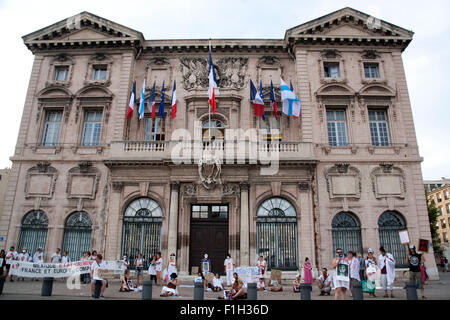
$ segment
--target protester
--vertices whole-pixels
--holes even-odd
[[[304,283],[312,284],[313,282],[312,271],[312,267],[309,258],[307,258],[305,259],[304,270]]]
[[[223,285],[223,281],[220,277],[218,273],[217,272],[213,280],[213,291],[220,291],[224,290]]]
[[[80,261],[84,261],[83,262],[87,260],[87,253],[85,250],[82,254],[81,258],[80,256]],[[86,283],[86,275],[88,274],[84,273],[80,275],[80,280],[82,283]]]
[[[128,260],[127,255],[124,255],[123,258],[123,262],[124,270],[127,270],[129,268],[130,264],[130,262]]]
[[[360,266],[359,275],[360,275],[360,279],[361,281],[364,280],[364,268],[365,262],[364,264],[364,259],[361,254],[361,253],[358,252],[357,254],[357,258],[359,262]]]
[[[298,273],[295,280],[293,282],[293,291],[296,293],[300,292],[301,275],[302,274]],[[306,284],[306,281],[305,282]]]
[[[2,249],[0,252],[0,276],[3,276],[4,270],[5,265],[6,267],[6,254],[5,250]]]
[[[57,248],[55,253],[53,255],[52,253],[51,259],[51,263],[60,263],[61,261],[61,256],[60,252],[61,252],[60,248]]]
[[[149,264],[148,273],[150,276],[150,281],[154,280],[155,284],[157,284],[157,278],[156,265],[156,261],[155,256],[152,256],[150,261]]]
[[[274,292],[279,292],[283,291],[283,287],[282,287],[281,283],[280,283],[276,280],[269,280],[269,291]]]
[[[233,259],[229,253],[228,253],[226,258],[224,261],[224,266],[227,282],[227,286],[230,287],[232,283],[234,268],[235,270],[235,264]]]
[[[420,288],[422,297],[422,301],[426,299],[424,292],[423,281],[420,272],[420,264],[425,263],[425,260],[424,255],[417,253],[414,245],[409,246],[408,254],[406,260],[409,265],[409,267],[410,281],[414,281],[414,282],[418,283],[418,288]]]
[[[137,279],[136,283],[136,287],[139,288],[140,284],[140,279],[142,279],[143,275],[144,260],[141,253],[139,252],[138,251],[137,256],[134,261],[134,264],[136,268],[136,279]]]
[[[90,284],[91,282],[90,273],[86,273],[85,276],[84,280],[85,282],[83,283],[87,284]],[[86,261],[90,261],[92,260],[92,256],[90,251],[87,251],[86,254]]]
[[[69,256],[68,255],[69,252],[68,251],[64,251],[63,256],[61,258],[61,263],[67,263],[71,262],[71,260]]]
[[[21,253],[18,256],[18,261],[24,262],[28,262],[30,257],[30,256],[27,251],[27,248],[23,248]],[[22,278],[22,281],[24,281],[24,277],[17,277],[17,279],[19,282]]]
[[[381,254],[379,255],[378,260],[378,267],[381,271],[381,283],[382,287],[385,291],[384,297],[388,297],[387,289],[390,289],[391,293],[391,298],[394,298],[393,291],[393,285],[395,278],[395,260],[392,254],[387,252],[382,245],[379,250]]]
[[[42,248],[40,247],[39,247],[37,252],[34,254],[33,258],[33,262],[36,263],[44,263],[44,253]],[[34,278],[35,281],[39,281],[39,279],[38,278]]]
[[[92,281],[91,282],[91,299],[95,298],[94,294],[95,292],[95,282],[97,281],[101,281],[102,285],[100,293],[100,299],[104,299],[104,293],[107,283],[107,281],[103,279],[99,276],[99,270],[97,269],[102,269],[106,268],[106,264],[103,260],[103,258],[101,254],[96,254],[95,262],[91,265],[91,271],[90,273]]]
[[[257,284],[257,291],[265,291],[265,279],[263,278],[259,278],[259,282]]]
[[[367,279],[366,283],[367,291],[371,297],[376,297],[375,292],[375,288],[376,268],[377,262],[375,257],[373,254],[373,249],[369,248],[368,251],[368,255],[365,260],[364,274],[366,279]]]
[[[161,256],[161,252],[157,252],[155,266],[157,280],[157,284],[158,286],[162,285],[161,273],[162,271],[163,260]]]
[[[206,279],[206,274],[211,271],[211,261],[208,257],[208,253],[207,255],[205,252],[204,257],[201,261],[201,271],[203,274]]]
[[[119,292],[128,292],[133,291],[132,288],[132,283],[130,277],[130,270],[126,269],[124,272],[123,276],[121,278],[121,286],[119,290]],[[131,283],[131,287],[130,285]]]
[[[91,255],[90,256],[90,260],[94,260],[95,262],[96,258],[97,252],[96,250],[93,250]]]
[[[360,270],[360,263],[358,259],[356,257],[354,252],[352,251],[348,251],[347,256],[348,254],[348,261],[350,268],[350,289],[352,297],[353,295],[353,285],[358,282],[361,281],[359,272]]]
[[[6,268],[5,279],[8,277],[10,268],[10,262],[14,261],[18,259],[18,254],[15,250],[15,246],[11,246],[9,251],[7,252],[5,257],[6,261]],[[12,282],[14,281],[12,275],[10,275],[10,281]]]
[[[204,277],[202,272],[200,270],[198,273],[198,278],[201,278],[201,282],[202,282],[204,288],[204,292],[208,291],[207,290],[207,286],[208,288],[206,278]]]
[[[168,281],[167,285],[162,288],[160,296],[162,297],[169,296],[178,296],[179,294],[177,288],[179,286],[179,282],[177,278],[177,274],[176,273],[172,273],[170,276],[170,280]]]
[[[239,280],[238,274],[236,272],[232,275],[234,276],[234,281],[232,285],[230,295],[231,293],[231,299],[245,299],[247,298],[247,294],[246,294],[244,289],[243,282],[240,278]]]
[[[317,280],[317,284],[320,291],[321,291],[320,296],[326,295],[324,294],[330,295],[331,289],[331,277],[328,275],[327,270],[328,269],[324,268],[322,269],[322,273]]]
[[[263,255],[260,255],[259,259],[256,264],[259,270],[259,272],[264,279],[265,277],[265,273],[267,265],[267,263],[264,259]]]
[[[176,261],[176,256],[173,252],[169,257],[169,261],[166,270],[167,270],[166,275],[167,273],[167,278],[174,273],[177,274]],[[170,279],[165,279],[165,283],[166,282]]]
[[[349,288],[350,279],[349,274],[349,266],[348,262],[345,257],[342,249],[338,248],[336,251],[336,256],[333,260],[332,264],[333,270],[334,268],[333,280],[335,291],[335,300],[346,300],[346,293]]]
[[[425,286],[427,282],[429,278],[429,277],[427,273],[425,264],[423,263],[420,264],[421,275],[423,282],[423,283]]]

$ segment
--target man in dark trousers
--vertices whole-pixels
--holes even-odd
[[[425,262],[425,259],[423,255],[416,252],[416,249],[414,245],[410,245],[408,249],[408,252],[406,261],[409,265],[410,281],[414,281],[414,282],[418,283],[418,286],[421,290],[422,300],[426,299],[424,292],[423,282],[421,274],[420,265]]]

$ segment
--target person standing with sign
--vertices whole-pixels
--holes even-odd
[[[27,249],[25,248],[24,247],[22,251],[18,256],[18,261],[24,262],[28,262],[30,257],[31,256],[27,253]],[[24,281],[24,277],[18,277],[17,279],[19,282],[21,278],[23,282]]]
[[[369,248],[368,251],[368,256],[366,257],[365,264],[364,273],[365,273],[367,291],[365,291],[369,293],[369,296],[376,297],[375,292],[375,287],[376,269],[377,261],[374,255],[373,254],[373,249]]]
[[[346,293],[349,288],[350,279],[349,274],[349,265],[345,257],[341,248],[336,249],[336,257],[333,259],[332,266],[334,270],[333,280],[335,289],[335,300],[346,300]]]
[[[264,277],[267,265],[267,263],[264,259],[263,255],[260,255],[259,259],[256,264],[259,270],[259,272],[264,279]]]
[[[228,253],[226,258],[224,262],[224,267],[227,281],[227,285],[228,287],[231,286],[232,282],[235,265],[233,258],[230,257],[232,256]]]
[[[155,265],[157,281],[157,285],[160,286],[162,283],[161,274],[162,270],[163,260],[161,256],[161,252],[157,252]]]
[[[40,247],[39,247],[37,252],[34,254],[33,258],[33,262],[36,263],[44,263],[44,253],[42,248]],[[39,279],[38,278],[34,278],[35,281],[39,281]]]
[[[55,253],[51,256],[51,263],[60,263],[61,261],[61,257],[60,250],[61,252],[60,248],[57,248]]]
[[[91,282],[91,299],[95,298],[94,292],[95,294],[95,282],[97,281],[101,281],[102,285],[100,293],[100,299],[104,299],[104,298],[103,294],[107,284],[107,281],[99,277],[99,269],[105,269],[106,267],[106,263],[104,262],[101,254],[96,254],[96,258],[94,262],[91,266],[91,273],[90,271],[92,281]]]
[[[5,257],[6,261],[6,269],[5,280],[8,276],[10,268],[10,263],[11,265],[12,261],[17,260],[18,256],[18,254],[15,250],[15,247],[11,245],[10,249],[11,250],[7,252]],[[14,276],[10,275],[10,282],[14,282],[13,277]]]
[[[422,297],[422,301],[426,299],[424,292],[423,282],[421,274],[420,265],[425,262],[425,259],[423,255],[416,252],[416,249],[414,245],[410,245],[408,249],[408,254],[406,260],[406,261],[409,265],[410,275],[410,281],[414,281],[414,282],[418,283],[418,287],[420,288]]]
[[[206,274],[211,271],[211,261],[208,257],[208,253],[207,255],[205,252],[204,257],[201,261],[201,269],[202,273],[206,279]]]

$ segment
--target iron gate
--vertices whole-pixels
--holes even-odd
[[[89,215],[85,212],[74,212],[67,218],[65,226],[62,250],[63,252],[67,250],[71,261],[78,261],[82,257],[82,253],[90,250],[91,244],[92,223]]]
[[[45,251],[46,240],[48,227],[48,218],[44,212],[40,210],[36,210],[28,213],[24,218],[22,222],[21,230],[20,234],[19,245],[17,249],[18,252],[21,252],[22,248],[27,248],[27,251],[32,257],[39,247],[40,247]]]
[[[348,212],[340,212],[333,218],[332,223],[332,231],[333,255],[339,247],[346,253],[350,250],[356,253],[358,252],[362,254],[362,244],[360,223],[354,215]]]
[[[268,270],[274,269],[289,270],[297,270],[298,263],[297,258],[298,254],[297,241],[297,223],[296,212],[293,206],[286,200],[282,198],[270,198],[262,203],[258,209],[257,216],[256,227],[257,231],[256,235],[257,239],[257,251],[258,255],[262,255],[266,258]]]
[[[122,233],[122,255],[127,255],[130,264],[130,268],[134,268],[134,260],[137,256],[138,252],[142,254],[144,259],[148,260],[150,256],[154,255],[159,251],[161,251],[161,245],[160,241],[161,237],[162,217],[162,209],[156,202],[148,198],[141,198],[132,202],[125,211]]]
[[[406,253],[405,246],[400,243],[399,231],[406,229],[406,224],[404,220],[400,215],[395,212],[391,211],[386,211],[380,216],[378,221],[379,233],[379,237],[380,245],[385,247],[386,251],[392,254],[396,262],[396,267],[407,267],[408,265],[406,262]]]

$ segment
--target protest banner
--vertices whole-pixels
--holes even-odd
[[[38,263],[18,261],[12,261],[10,269],[10,274],[19,277],[29,277],[40,278],[49,277],[58,278],[69,277],[75,274],[85,274],[90,273],[91,266],[94,262],[94,260],[89,260],[85,261],[78,261],[66,263]],[[122,261],[105,261],[106,265],[104,269],[113,270],[116,274],[120,274],[123,263]]]
[[[407,230],[406,229],[404,230],[400,230],[399,232],[400,240],[401,244],[409,244],[410,240],[409,235]]]
[[[240,279],[244,282],[244,287],[246,287],[248,282],[249,283],[257,283],[259,278],[261,274],[258,267],[237,267],[235,271],[238,275]]]

